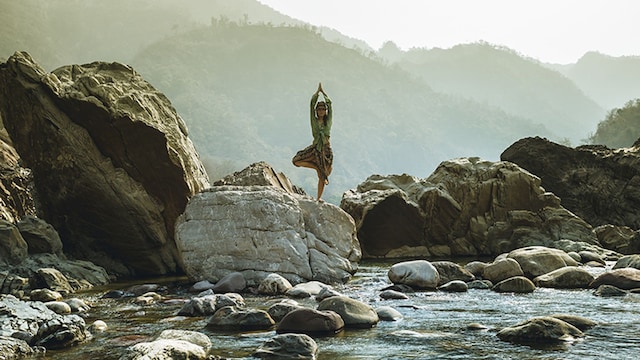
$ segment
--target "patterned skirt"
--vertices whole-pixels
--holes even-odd
[[[297,152],[292,161],[295,166],[300,166],[298,162],[305,162],[313,164],[315,169],[323,176],[323,180],[327,180],[332,171],[333,155],[330,144],[327,142],[322,149],[322,151],[318,151],[313,144]]]

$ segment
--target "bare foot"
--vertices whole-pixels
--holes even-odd
[[[326,185],[330,184],[329,183],[329,182],[328,178],[325,178],[324,183]]]

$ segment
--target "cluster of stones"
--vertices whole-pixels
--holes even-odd
[[[0,295],[0,353],[11,358],[18,358],[22,356],[41,355],[46,353],[47,349],[60,349],[74,346],[86,341],[92,337],[92,331],[102,331],[106,325],[102,322],[97,322],[87,327],[82,315],[91,308],[80,298],[72,298],[64,299],[60,293],[49,289],[32,290],[32,300],[24,301],[12,295]]]
[[[271,273],[262,280],[256,288],[248,288],[247,283],[241,273],[233,272],[214,284],[204,280],[196,283],[189,290],[200,292],[188,300],[177,313],[178,316],[197,317],[206,317],[206,327],[210,329],[229,331],[270,331],[275,329],[277,334],[253,352],[255,357],[277,359],[289,358],[294,359],[315,359],[319,348],[311,336],[336,334],[346,328],[372,328],[382,319],[397,320],[400,313],[389,315],[389,309],[382,308],[378,310],[363,302],[340,294],[329,285],[316,281],[310,281],[292,286],[288,280],[279,274]],[[165,331],[153,341],[136,344],[128,348],[126,354],[121,359],[133,360],[150,358],[164,359],[157,354],[171,354],[175,357],[194,359],[207,359],[211,348],[211,342],[204,334],[191,331]],[[286,296],[286,298],[272,304],[267,309],[247,308],[244,297],[239,293],[250,290],[266,296]],[[121,292],[116,291],[105,294],[106,297],[136,296],[145,290],[147,292],[134,298],[136,304],[151,304],[158,295],[148,283],[146,286]],[[295,299],[315,297],[318,303],[316,308],[305,306]]]
[[[249,286],[240,272],[229,274],[215,284],[205,281],[196,282],[190,290],[199,293],[183,305],[177,315],[207,317],[207,328],[228,331],[275,330],[277,334],[255,351],[254,356],[264,358],[288,358],[315,359],[319,348],[312,337],[332,335],[349,328],[372,328],[380,321],[396,321],[404,316],[390,305],[376,307],[341,294],[331,286],[317,281],[309,281],[292,286],[288,280],[275,273],[269,274],[255,287]],[[387,275],[392,285],[380,290],[379,295],[381,299],[409,299],[413,291],[429,291],[465,292],[469,289],[490,289],[497,292],[528,293],[539,287],[574,289],[598,288],[594,294],[604,296],[611,295],[603,288],[615,288],[624,293],[640,287],[640,270],[633,267],[640,265],[640,258],[634,255],[621,258],[613,269],[594,277],[585,267],[605,267],[605,261],[595,253],[567,253],[561,250],[543,247],[526,247],[501,255],[491,263],[474,261],[462,266],[453,262],[417,260],[399,262],[389,268]],[[497,331],[496,335],[501,340],[518,343],[565,342],[584,337],[584,332],[597,324],[593,321],[575,315],[551,314],[529,319]],[[139,359],[131,354],[143,355],[160,351],[156,347],[177,346],[168,344],[166,335],[151,343],[138,344],[130,348],[126,359]],[[245,290],[267,296],[287,296],[262,308],[247,308],[242,294]],[[316,298],[317,306],[313,307],[298,301],[310,297]]]
[[[605,259],[593,252],[583,251],[579,253],[538,246],[533,246],[515,250],[499,256],[491,263],[475,261],[462,266],[448,261],[431,262],[424,260],[407,261],[394,264],[390,269],[388,275],[394,286],[380,295],[385,298],[407,298],[405,294],[396,290],[412,289],[464,292],[470,288],[479,289],[490,289],[497,292],[522,293],[534,292],[539,287],[570,289],[595,289],[594,296],[623,296],[630,292],[640,292],[640,255],[630,255],[621,257],[611,270],[604,272],[596,277],[585,268],[590,267],[605,267]],[[497,335],[501,340],[519,343],[569,341],[584,336],[583,331],[596,325],[593,321],[576,316],[561,314],[556,314],[545,317],[536,317],[499,331]]]
[[[83,316],[90,308],[83,300],[73,296],[78,291],[109,283],[109,276],[104,269],[89,262],[78,260],[68,260],[62,252],[62,242],[53,227],[42,220],[32,216],[26,216],[15,224],[0,219],[0,292],[0,354],[10,354],[17,356],[28,356],[46,353],[46,349],[58,349],[70,347],[84,342],[92,337],[92,331],[99,331],[105,328],[105,324],[99,322],[86,326]]]

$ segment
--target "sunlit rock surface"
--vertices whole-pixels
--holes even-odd
[[[514,249],[532,245],[552,246],[561,239],[588,244],[599,244],[590,225],[561,206],[559,198],[542,188],[539,178],[511,162],[496,162],[484,161],[477,158],[462,158],[442,162],[432,175],[423,180],[409,175],[371,176],[355,189],[345,192],[340,206],[354,217],[364,257],[441,257],[456,256],[497,255]]]
[[[90,260],[115,274],[130,275],[156,275],[178,271],[178,252],[173,238],[175,221],[183,211],[190,196],[209,186],[206,173],[190,140],[184,123],[166,97],[155,89],[130,67],[119,63],[94,62],[90,64],[65,66],[50,73],[45,72],[27,53],[18,52],[0,66],[0,115],[15,148],[25,164],[31,169],[39,198],[38,215],[54,226],[64,243],[64,251],[78,258]]]
[[[263,180],[244,181],[242,174],[276,174],[266,163],[258,163],[221,181],[225,185],[215,186],[197,194],[190,200],[183,215],[179,219],[176,226],[176,238],[186,274],[194,280],[208,280],[214,283],[233,271],[243,273],[248,286],[257,286],[271,273],[279,274],[294,284],[311,280],[333,283],[346,281],[356,270],[361,253],[352,218],[337,206],[287,191],[288,186],[248,185],[254,182],[264,184]],[[282,175],[279,183],[287,178]]]
[[[9,222],[15,223],[23,217],[29,215],[35,215],[35,204],[32,193],[33,183],[31,170],[23,167],[20,163],[20,158],[10,141],[0,122],[0,218]],[[0,121],[2,120],[0,110]]]

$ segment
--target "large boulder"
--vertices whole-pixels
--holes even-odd
[[[230,272],[242,272],[248,286],[258,286],[265,277],[272,273],[279,274],[294,284],[312,280],[328,283],[337,283],[347,281],[356,270],[361,254],[353,220],[348,214],[332,204],[317,201],[309,197],[290,192],[281,187],[268,185],[216,185],[197,194],[190,200],[183,215],[179,219],[176,226],[176,238],[186,274],[195,281],[202,280],[217,281]]]
[[[482,273],[482,277],[490,281],[495,284],[500,282],[506,279],[517,276],[523,276],[524,273],[520,265],[516,260],[509,258],[503,258],[495,261],[484,268]]]
[[[516,260],[519,264],[525,276],[532,279],[538,276],[543,275],[558,269],[568,266],[578,266],[579,264],[565,252],[559,249],[549,248],[541,246],[531,246],[514,250],[508,253],[507,257]]]
[[[255,309],[245,309],[232,306],[226,306],[216,311],[207,321],[207,327],[220,330],[264,330],[272,328],[275,324],[275,322],[265,310]]]
[[[320,311],[333,311],[341,316],[346,327],[365,328],[370,328],[374,326],[379,322],[379,318],[374,308],[370,305],[354,299],[344,296],[333,296],[325,299],[320,302],[317,308]]]
[[[413,260],[411,261],[406,261],[394,264],[390,268],[387,275],[390,281],[395,284],[405,285],[419,289],[436,289],[440,281],[440,277],[436,268],[429,262],[425,260]]]
[[[573,148],[554,143],[544,138],[536,137],[521,139],[510,146],[501,155],[501,160],[515,163],[540,177],[545,188],[560,197],[565,207],[594,226],[611,224],[640,229],[640,214],[636,211],[640,206],[640,146],[635,146],[630,148],[610,149],[602,145],[585,145]]]
[[[309,336],[305,334],[279,334],[268,340],[263,344],[253,353],[253,357],[263,359],[286,360],[315,360],[318,351],[318,347],[315,341]]]
[[[407,175],[380,176],[374,175],[343,195],[341,205],[355,220],[364,257],[435,257],[495,255],[521,247],[533,245],[551,246],[561,239],[597,244],[597,240],[590,225],[561,206],[559,198],[542,188],[540,178],[512,163],[483,161],[477,158],[462,158],[442,162],[432,175],[423,180]]]
[[[286,314],[277,325],[276,330],[277,333],[299,333],[319,335],[320,334],[336,334],[344,328],[345,323],[341,316],[335,312],[331,311],[322,311],[305,307],[301,307]]]
[[[497,335],[501,340],[515,343],[530,344],[565,342],[569,342],[578,338],[584,337],[584,333],[576,327],[567,322],[557,318],[556,317],[535,317],[510,327],[506,327],[498,332]]]
[[[611,285],[624,290],[628,290],[640,288],[640,270],[630,267],[618,268],[601,274],[591,282],[590,287],[597,288],[602,285]]]
[[[50,223],[60,234],[66,251],[75,257],[89,260],[118,275],[159,275],[178,271],[178,252],[173,238],[175,221],[192,195],[209,186],[207,175],[189,138],[185,124],[165,96],[156,90],[129,66],[118,63],[95,62],[90,64],[64,66],[50,73],[45,72],[26,52],[17,52],[0,66],[0,116],[20,157],[32,171],[39,202],[38,216]]]
[[[539,287],[572,289],[583,288],[589,288],[590,283],[596,278],[593,275],[583,268],[572,266],[567,266],[550,272],[546,274],[538,276],[533,279],[534,284]]]

